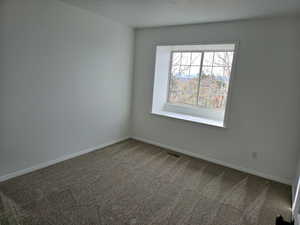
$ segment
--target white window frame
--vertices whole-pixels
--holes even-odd
[[[228,41],[230,42],[211,43],[189,44],[156,44],[155,72],[154,76],[153,97],[151,113],[156,115],[165,116],[178,119],[225,128],[227,127],[228,115],[232,85],[232,83],[235,71],[238,46],[238,41]],[[202,56],[201,61],[203,62],[204,52],[209,52],[210,51],[214,52],[227,51],[233,51],[233,60],[231,68],[230,81],[229,79],[227,98],[224,110],[203,108],[195,105],[169,103],[169,93],[171,73],[172,52],[201,52]],[[200,63],[200,73],[202,70],[202,62]],[[160,60],[162,56],[165,59]],[[167,50],[163,50],[164,47]]]

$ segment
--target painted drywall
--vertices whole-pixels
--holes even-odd
[[[199,25],[176,26],[142,29],[136,30],[135,52],[133,110],[133,136],[176,149],[181,149],[192,154],[237,168],[287,183],[292,183],[296,166],[296,154],[300,147],[299,139],[300,105],[300,91],[299,87],[300,79],[299,66],[300,48],[297,30],[300,25],[300,20],[296,17],[232,22],[224,23],[211,23]],[[228,128],[219,128],[150,114],[151,109],[155,59],[155,44],[181,44],[219,42],[223,41],[239,41],[237,65],[233,80],[231,101],[229,114]],[[253,152],[257,152],[257,159],[252,157]]]
[[[85,10],[54,0],[2,0],[0,4],[0,87],[0,177],[7,174],[70,155],[120,139],[129,135],[130,129],[130,110],[132,75],[132,59],[134,31],[127,27]]]
[[[61,0],[92,11],[129,25],[136,27],[171,25],[190,24],[209,22],[223,21],[254,18],[269,17],[281,15],[287,15],[300,12],[300,0],[294,0],[228,0],[224,1],[212,0]]]

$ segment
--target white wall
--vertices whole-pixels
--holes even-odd
[[[300,72],[299,61],[300,55],[299,34],[297,30],[300,26],[300,18],[279,18],[277,19],[255,20],[221,23],[141,29],[136,30],[133,107],[133,135],[146,140],[179,149],[185,150],[194,155],[207,158],[270,178],[292,184],[296,163],[296,153],[300,148],[299,138],[300,106]],[[228,130],[159,116],[150,114],[152,98],[152,93],[154,72],[155,44],[183,44],[209,42],[231,41],[234,40],[240,41],[238,56],[237,69],[233,82],[231,105],[228,126]],[[251,152],[257,152],[258,158],[253,160]]]
[[[296,153],[300,148],[298,139],[300,115],[299,37],[299,18],[297,19],[282,19],[260,20],[142,29],[136,31],[133,102],[132,109],[132,131],[134,136],[188,151],[200,157],[206,157],[282,181],[291,183],[296,166]],[[0,5],[0,145],[0,176],[87,149],[96,147],[130,135],[131,69],[132,61],[133,33],[131,29],[85,10],[54,0],[1,0]],[[240,40],[238,65],[233,87],[232,104],[228,129],[223,129],[151,115],[151,109],[154,68],[155,43],[183,44],[205,41],[217,41]],[[251,155],[254,151],[258,153],[258,160],[252,159]]]
[[[7,174],[86,149],[109,143],[129,135],[130,125],[130,110],[132,71],[133,30],[85,10],[54,0],[1,0],[0,5],[0,114],[0,177]]]

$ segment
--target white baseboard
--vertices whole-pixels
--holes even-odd
[[[176,147],[163,144],[153,141],[135,136],[131,138],[134,139],[147,143],[164,148],[169,149],[175,152],[181,153],[192,157],[201,159],[214,163],[227,167],[241,171],[247,173],[261,177],[271,180],[289,185],[291,185],[292,181],[288,179],[275,176],[267,174],[262,173],[249,168],[245,168],[238,166],[233,165],[229,163],[225,162],[196,153],[181,149],[180,149]]]
[[[19,176],[44,168],[63,161],[85,154],[105,147],[119,142],[127,139],[131,138],[147,143],[171,150],[180,153],[196,158],[202,159],[211,162],[224,166],[244,172],[275,181],[286,184],[291,185],[291,180],[275,176],[262,173],[249,168],[245,168],[233,165],[225,162],[201,155],[201,154],[191,152],[186,150],[180,149],[176,147],[163,144],[143,138],[138,137],[136,136],[132,137],[125,137],[118,139],[114,140],[110,142],[74,153],[62,156],[56,159],[41,163],[31,167],[13,172],[0,177],[0,182]]]
[[[129,136],[121,138],[120,138],[94,147],[77,152],[62,156],[56,159],[41,163],[38,164],[31,167],[13,172],[0,177],[0,182],[19,176],[44,168],[63,161],[82,155],[93,151],[98,150],[107,146],[123,141],[130,138]]]

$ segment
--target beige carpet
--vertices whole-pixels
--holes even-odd
[[[8,181],[0,183],[0,220],[2,224],[91,225],[206,225],[274,225],[275,216],[282,213],[286,218],[290,218],[291,196],[291,190],[289,186],[284,185],[204,161],[184,156],[177,157],[169,154],[164,149],[133,140],[128,140],[102,149]]]

